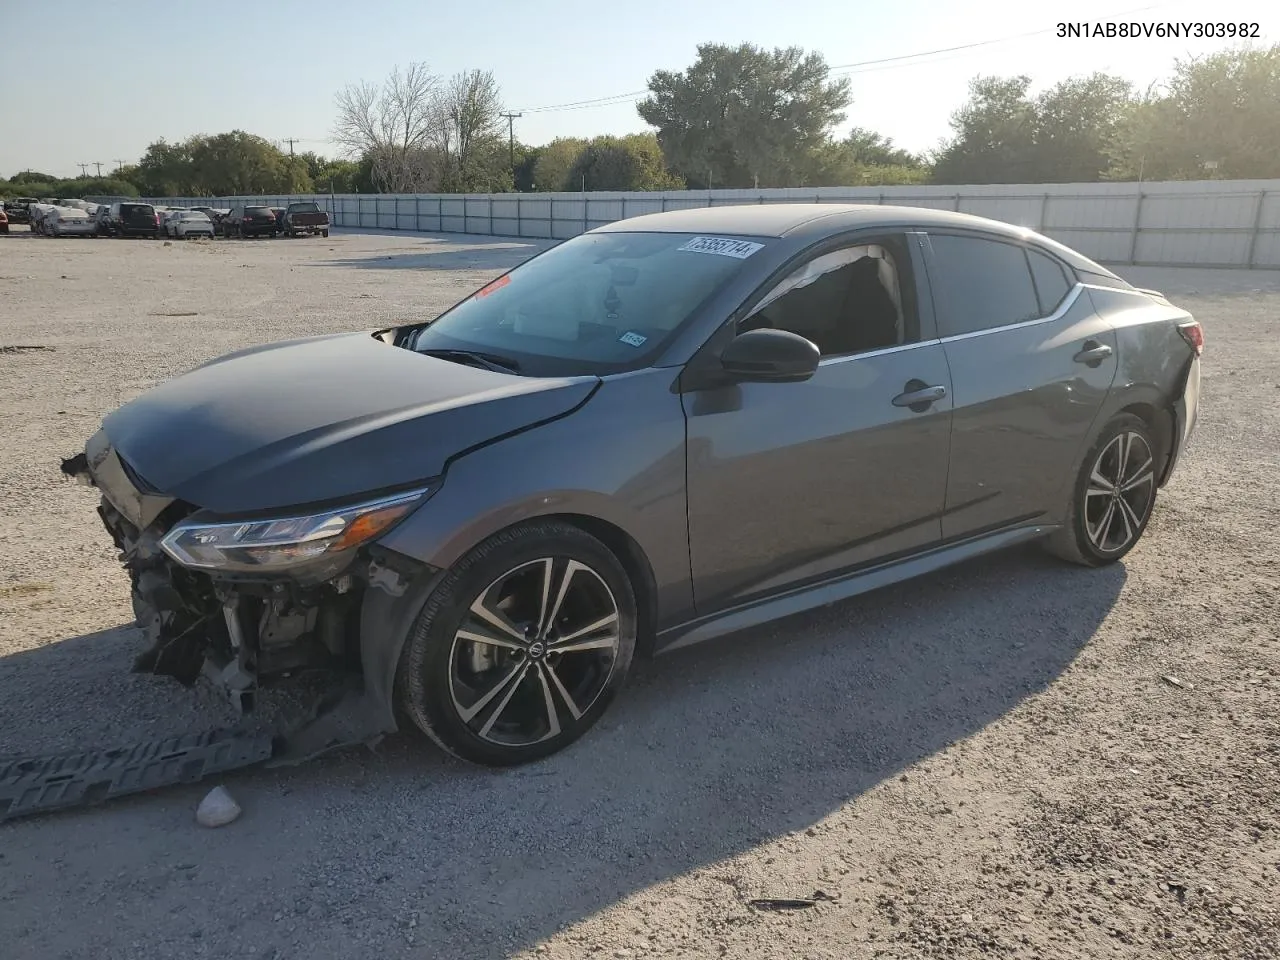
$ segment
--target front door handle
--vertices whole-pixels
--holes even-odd
[[[909,408],[914,412],[924,412],[935,402],[944,398],[947,394],[946,387],[941,385],[927,385],[922,381],[913,379],[905,385],[905,392],[894,397],[891,402],[896,406]]]
[[[1101,344],[1094,340],[1089,340],[1083,345],[1083,349],[1074,356],[1075,362],[1084,363],[1092,367],[1097,367],[1103,360],[1112,355],[1113,351],[1109,345]]]

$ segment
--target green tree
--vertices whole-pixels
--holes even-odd
[[[683,182],[667,170],[662,152],[655,135],[648,133],[623,136],[601,136],[593,139],[580,151],[568,177],[569,185],[585,185],[588,190],[638,191],[677,189],[683,188]]]
[[[1265,48],[1243,48],[1177,62],[1166,90],[1150,90],[1129,109],[1114,157],[1113,178],[1193,179],[1211,176],[1226,178],[1266,178],[1280,176],[1280,49],[1278,44]],[[1205,165],[1210,162],[1218,164],[1211,172]]]
[[[848,79],[832,80],[823,56],[794,47],[769,51],[753,45],[702,44],[694,64],[681,73],[662,70],[651,75],[648,96],[637,105],[640,116],[657,130],[657,137],[670,169],[696,187],[788,186],[803,178],[815,152],[827,143],[832,127],[842,122],[851,99]]]
[[[186,144],[192,171],[191,178],[197,195],[248,195],[268,193],[310,193],[312,186],[303,160],[292,163],[276,146],[263,138],[243,131],[236,130],[212,136],[191,138]]]
[[[135,184],[118,178],[106,177],[79,177],[72,180],[61,181],[57,184],[58,196],[80,198],[95,196],[112,197],[118,196],[129,197],[139,197],[139,189]]]
[[[1030,178],[1034,182],[1032,167],[1035,157],[1036,109],[1027,95],[1031,79],[1022,75],[1010,78],[981,76],[970,81],[970,100],[953,114],[951,124],[956,136],[942,148],[934,163],[934,180],[940,183],[984,183],[1019,182]]]
[[[57,182],[60,178],[54,175],[30,170],[17,172],[10,180],[11,184],[29,183],[33,184],[42,183],[48,184]]]
[[[1033,158],[1030,171],[1036,182],[1093,182],[1101,178],[1108,168],[1117,143],[1122,135],[1127,107],[1133,96],[1131,85],[1121,78],[1101,73],[1095,73],[1089,76],[1065,80],[1037,97],[1034,104],[1035,125]]]
[[[521,192],[529,192],[535,190],[535,170],[545,148],[517,143],[515,149],[516,153],[515,166],[513,173],[513,185],[515,190]]]
[[[322,162],[310,175],[317,190],[322,192],[345,193],[357,192],[360,172],[360,163],[348,160],[328,160],[320,158]]]
[[[162,138],[149,146],[137,165],[137,183],[142,194],[150,197],[179,196],[197,193],[189,143],[171,144]]]
[[[865,128],[855,127],[848,134],[842,144],[855,164],[866,166],[895,166],[913,168],[924,166],[921,158],[905,150],[894,147],[892,139]]]
[[[556,192],[579,189],[581,184],[574,186],[570,185],[570,176],[578,162],[579,157],[587,147],[588,141],[581,138],[558,138],[541,148],[533,170],[533,188],[545,192]]]

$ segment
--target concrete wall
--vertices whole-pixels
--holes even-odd
[[[152,198],[152,202],[176,206],[208,205],[223,208],[242,202],[282,206],[295,199],[311,199],[321,204],[337,227],[564,239],[609,222],[659,211],[724,204],[801,202],[894,204],[956,210],[1030,227],[1103,262],[1129,264],[1280,268],[1280,180],[1126,183],[792,188],[761,190],[674,191],[658,193],[556,193],[472,195],[340,195],[195,198]]]

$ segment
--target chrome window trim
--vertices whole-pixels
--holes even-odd
[[[1063,299],[1055,311],[1051,315],[949,336],[940,338],[940,342],[944,344],[1051,322],[1059,319],[1067,313],[1079,297],[1087,285],[1077,282]]]
[[[894,354],[911,350],[925,346],[938,345],[942,341],[935,339],[920,341],[867,351],[841,354],[821,358],[818,365],[820,367],[857,360]]]

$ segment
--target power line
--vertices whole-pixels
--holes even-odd
[[[1056,24],[1049,27],[970,43],[884,58],[880,58],[833,66],[829,68],[831,73],[860,72],[873,72],[864,68],[882,68],[886,65],[938,55],[975,49],[1051,33],[1057,29]],[[525,108],[524,112],[529,113],[555,112],[618,105],[649,94],[650,90],[646,89],[584,100],[536,107]],[[1166,0],[1166,2],[1152,4],[1110,15],[1114,19],[1181,3],[1184,0]]]

